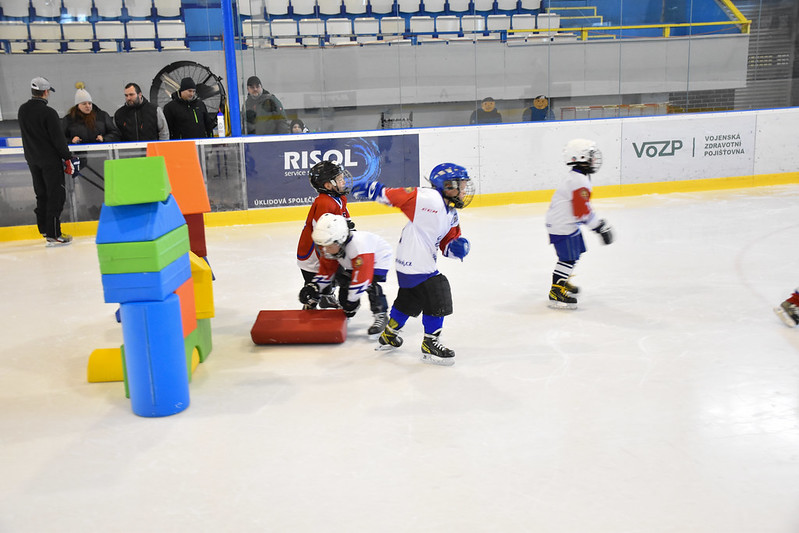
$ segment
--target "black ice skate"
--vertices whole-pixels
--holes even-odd
[[[774,311],[785,324],[787,326],[793,328],[799,325],[799,307],[787,300],[785,300],[780,306],[775,308]]]
[[[384,331],[388,322],[388,318],[387,313],[383,312],[374,314],[374,320],[372,325],[368,329],[368,335],[375,335],[379,334]]]
[[[552,284],[549,294],[549,307],[557,309],[577,309],[577,299],[569,293],[566,287],[568,284],[565,279],[561,279],[556,283]]]
[[[432,334],[425,334],[424,339],[421,346],[421,350],[423,355],[422,359],[424,362],[436,364],[444,366],[450,366],[454,364],[454,360],[455,352],[442,344],[439,340],[441,329]]]
[[[340,309],[341,306],[334,294],[321,294],[319,302],[319,309]]]
[[[573,285],[568,281],[570,280],[565,280],[563,283],[564,288],[566,293],[570,295],[575,295],[579,294],[580,290],[577,286]]]
[[[400,347],[404,340],[398,335],[399,325],[394,319],[390,319],[378,340],[379,345],[375,350],[389,350]]]

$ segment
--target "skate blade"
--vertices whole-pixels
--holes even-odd
[[[454,357],[447,358],[443,358],[435,357],[429,354],[424,353],[421,358],[422,362],[429,364],[434,364],[440,366],[450,366],[454,365]]]
[[[383,351],[385,352],[394,350],[399,348],[391,345],[386,345],[378,344],[378,345],[375,349],[375,351]]]
[[[572,310],[577,309],[577,303],[570,303],[555,301],[549,301],[548,306],[549,308],[561,310]]]
[[[775,313],[787,327],[794,328],[797,326],[797,322],[795,322],[791,316],[787,313],[786,313],[782,307],[776,307],[773,309]]]

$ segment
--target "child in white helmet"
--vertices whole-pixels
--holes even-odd
[[[550,307],[572,309],[576,309],[579,289],[570,283],[569,279],[575,266],[581,255],[586,249],[580,226],[584,225],[600,235],[605,245],[612,243],[614,238],[611,228],[606,221],[597,216],[590,202],[592,189],[590,176],[599,170],[602,160],[602,154],[593,141],[582,139],[574,139],[567,143],[563,152],[565,164],[570,168],[565,178],[561,181],[553,196],[550,206],[546,214],[546,225],[550,238],[550,242],[554,245],[558,260],[552,275],[552,283],[549,295]]]

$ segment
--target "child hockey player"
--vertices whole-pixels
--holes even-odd
[[[319,193],[309,210],[304,226],[299,239],[297,251],[297,259],[305,284],[311,282],[319,270],[320,262],[328,261],[337,267],[338,263],[329,259],[320,259],[312,238],[312,232],[317,220],[325,213],[331,213],[343,216],[347,221],[350,228],[354,228],[347,207],[347,200],[346,195],[351,184],[351,175],[343,170],[341,166],[330,161],[320,161],[309,170],[309,180],[313,188]],[[335,283],[331,283],[318,302],[321,308],[334,308],[338,307],[333,291]],[[304,309],[315,309],[316,304],[305,304]]]
[[[774,311],[778,316],[787,326],[792,328],[799,325],[799,288],[797,288],[789,298],[782,302],[780,306],[775,308]]]
[[[558,260],[553,273],[549,299],[551,307],[572,309],[576,308],[579,289],[568,282],[574,268],[581,255],[586,249],[580,226],[583,224],[600,235],[605,246],[613,242],[613,233],[606,221],[597,217],[590,203],[592,187],[590,176],[600,170],[602,154],[593,141],[582,139],[573,139],[566,144],[563,155],[566,165],[570,168],[565,179],[561,182],[554,194],[549,208],[546,214],[546,225],[550,238],[550,242],[554,245]]]
[[[359,310],[361,294],[367,292],[371,310],[374,316],[374,322],[368,330],[368,335],[376,335],[382,332],[387,324],[387,300],[379,283],[385,282],[387,273],[391,266],[393,253],[391,247],[384,239],[373,233],[361,231],[353,232],[343,216],[326,213],[319,217],[312,233],[313,240],[322,257],[333,261],[322,261],[318,274],[300,291],[300,301],[307,305],[313,305],[331,284],[339,266],[343,269],[339,291],[340,304],[349,319]]]
[[[398,293],[391,309],[389,322],[378,340],[381,349],[389,349],[401,346],[403,341],[398,333],[410,317],[422,314],[424,337],[421,347],[424,361],[448,366],[454,363],[454,351],[443,345],[439,340],[445,316],[452,314],[452,296],[448,279],[436,269],[438,247],[445,257],[454,257],[462,260],[470,251],[470,242],[461,235],[457,210],[468,205],[473,195],[473,185],[465,168],[451,163],[443,163],[433,168],[429,180],[434,188],[387,188],[378,181],[354,186],[353,195],[399,208],[410,219],[402,231],[395,261],[399,285]]]

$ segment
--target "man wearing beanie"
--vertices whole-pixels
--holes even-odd
[[[164,140],[169,140],[169,129],[162,109],[149,101],[144,97],[138,84],[130,82],[125,85],[124,90],[125,104],[114,113],[114,121],[120,132],[121,140],[125,142]]]
[[[55,91],[49,81],[41,77],[37,77],[30,81],[32,98],[19,107],[18,117],[25,159],[31,172],[36,200],[35,213],[39,232],[45,237],[47,246],[59,246],[68,244],[72,241],[72,237],[61,232],[60,217],[66,200],[64,160],[71,160],[72,156],[63,133],[57,112],[48,106],[49,93]]]
[[[216,124],[216,113],[210,115],[203,101],[196,96],[196,84],[192,78],[186,77],[181,80],[180,87],[172,96],[172,100],[163,108],[170,134],[170,139],[188,139],[212,137],[214,128]]]
[[[251,76],[247,81],[248,95],[245,102],[245,113],[247,133],[259,135],[285,134],[290,132],[283,106],[276,96],[263,89],[260,79],[256,76]]]

